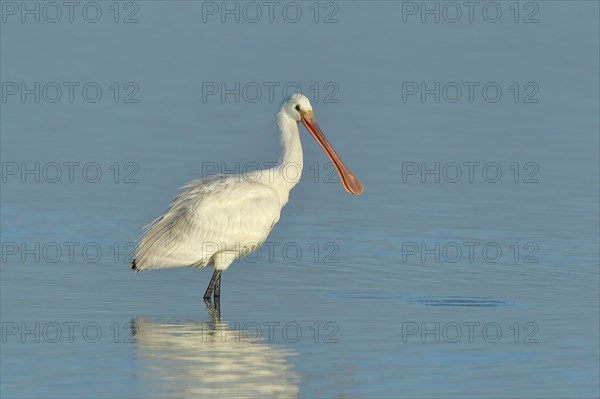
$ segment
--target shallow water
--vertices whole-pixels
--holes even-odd
[[[96,104],[77,98],[54,103],[10,96],[1,105],[2,154],[1,397],[467,397],[598,397],[599,341],[598,3],[591,2],[536,2],[538,23],[515,23],[509,3],[502,3],[501,21],[420,22],[420,15],[402,14],[411,3],[379,2],[375,7],[362,2],[321,3],[320,21],[335,10],[336,23],[314,23],[309,3],[302,3],[304,19],[292,25],[284,20],[226,23],[209,14],[203,23],[202,2],[139,2],[136,24],[115,23],[107,2],[101,22],[20,23],[11,16],[1,26],[2,82],[98,82],[104,95]],[[181,185],[216,168],[225,172],[278,160],[279,148],[273,118],[282,94],[252,102],[249,95],[203,98],[206,82],[279,83],[297,82],[312,100],[319,123],[345,162],[366,186],[362,197],[347,196],[317,144],[302,130],[306,169],[263,250],[233,264],[223,277],[220,321],[201,299],[211,271],[174,270],[135,274],[128,269],[132,247],[143,226],[161,214]],[[428,82],[498,83],[504,94],[496,103],[477,97],[452,103],[450,90],[436,103],[433,95],[403,97],[403,83]],[[63,175],[55,184],[42,168],[52,162],[61,164]],[[40,165],[40,180],[6,168]],[[135,82],[137,103],[123,103],[126,82]],[[94,184],[93,167],[82,176],[82,166],[97,162],[103,176]],[[519,22],[536,9],[520,2]],[[64,162],[79,162],[71,183]],[[113,102],[112,83],[119,82],[119,102]],[[536,102],[523,102],[536,86]],[[514,102],[514,81],[519,83],[518,102]],[[437,167],[439,176],[420,172]],[[135,9],[121,9],[120,19]]]

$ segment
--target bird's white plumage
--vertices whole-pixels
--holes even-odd
[[[217,269],[224,270],[237,258],[254,250],[263,243],[279,218],[282,207],[287,203],[289,192],[300,179],[303,159],[298,127],[300,116],[294,106],[299,105],[306,110],[312,110],[309,100],[301,95],[294,95],[283,104],[277,118],[283,150],[283,155],[279,164],[271,169],[236,175],[219,175],[188,183],[172,203],[167,212],[148,226],[137,247],[134,268],[139,271],[179,267],[204,267],[212,265]],[[290,178],[289,167],[296,169],[296,175]]]
[[[139,244],[136,260],[139,270],[190,266],[203,267],[213,264],[218,268],[227,268],[233,260],[254,250],[265,241],[273,226],[279,219],[282,206],[276,191],[267,185],[250,181],[239,175],[222,175],[189,183],[171,205],[168,211],[151,225]]]

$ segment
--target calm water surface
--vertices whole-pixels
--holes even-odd
[[[537,24],[514,23],[506,2],[501,22],[422,23],[411,17],[403,24],[401,3],[338,2],[337,24],[314,23],[306,3],[301,22],[221,23],[212,18],[203,23],[201,2],[141,2],[135,24],[73,22],[25,24],[11,18],[1,25],[2,82],[99,82],[105,95],[98,103],[9,100],[1,104],[2,156],[3,163],[97,162],[104,174],[98,183],[88,183],[78,174],[72,183],[64,176],[55,184],[7,175],[1,190],[2,239],[1,290],[2,339],[1,362],[1,397],[402,397],[598,397],[599,343],[598,2],[538,2]],[[135,274],[127,267],[132,245],[143,226],[162,212],[179,187],[225,161],[225,168],[278,160],[279,150],[274,118],[282,93],[253,102],[202,98],[203,83],[298,82],[311,98],[319,123],[349,167],[362,180],[366,191],[360,198],[347,195],[335,177],[331,183],[325,155],[304,130],[305,172],[262,252],[233,264],[223,277],[220,321],[201,299],[211,271],[177,270]],[[473,102],[403,96],[403,82],[496,82],[504,93],[494,104],[477,96]],[[138,103],[113,102],[112,83],[136,82]],[[471,181],[465,163],[479,162]],[[421,173],[422,168],[435,169],[438,162],[440,177]],[[534,86],[538,88],[534,103],[523,102]],[[514,99],[514,81],[522,85],[517,103]],[[318,81],[319,98],[308,88]],[[138,182],[123,183],[128,174]],[[76,245],[72,258],[66,245]]]

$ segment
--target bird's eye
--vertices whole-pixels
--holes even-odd
[[[295,107],[295,109],[299,112],[301,109],[299,105],[297,104]]]

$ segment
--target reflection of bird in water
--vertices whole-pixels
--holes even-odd
[[[139,377],[149,385],[150,393],[143,396],[167,397],[180,398],[184,397],[205,398],[228,397],[298,397],[299,376],[288,362],[289,357],[296,355],[293,351],[249,338],[240,331],[228,330],[226,323],[220,321],[217,308],[208,302],[212,322],[190,321],[168,321],[156,322],[139,319],[132,320],[132,330],[135,340],[136,359],[143,364],[139,369]]]

